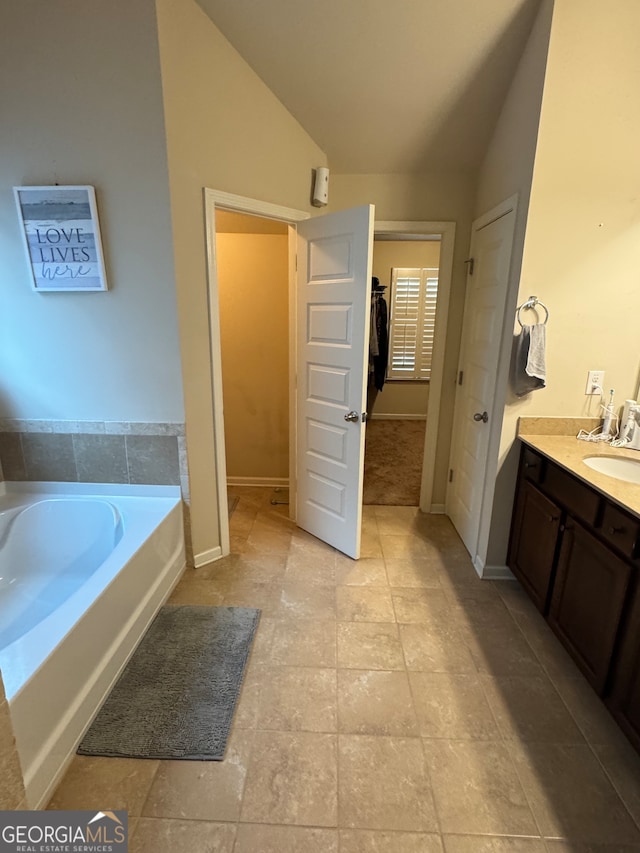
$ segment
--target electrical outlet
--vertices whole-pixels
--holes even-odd
[[[600,395],[604,393],[604,370],[590,370],[588,373],[588,377],[585,391],[585,395]]]

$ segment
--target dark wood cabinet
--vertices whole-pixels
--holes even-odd
[[[640,519],[599,491],[531,447],[524,445],[522,450],[507,562],[555,633],[612,713],[633,744],[640,752]]]
[[[514,528],[509,557],[509,567],[527,590],[531,598],[542,613],[547,613],[551,576],[553,568],[562,511],[556,504],[546,497],[527,479],[523,479],[518,492],[514,518]]]
[[[631,575],[631,567],[613,553],[577,521],[572,519],[565,522],[549,613],[549,624],[570,652],[589,681],[599,694],[604,692]]]
[[[619,724],[639,752],[640,750],[640,583],[637,578],[621,630],[618,648],[613,668],[613,674],[610,693],[607,699],[607,704]]]

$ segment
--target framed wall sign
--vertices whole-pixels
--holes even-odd
[[[90,186],[30,186],[26,187],[14,187],[14,191],[28,263],[31,272],[33,289],[37,291],[103,291],[107,289],[94,188]]]

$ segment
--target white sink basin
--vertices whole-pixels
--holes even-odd
[[[583,461],[587,466],[598,472],[614,478],[628,482],[636,483],[640,484],[640,459],[635,459],[605,456],[586,457]]]

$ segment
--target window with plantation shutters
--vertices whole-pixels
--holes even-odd
[[[431,373],[438,284],[438,268],[392,268],[389,332],[389,360],[386,380],[429,380]]]

